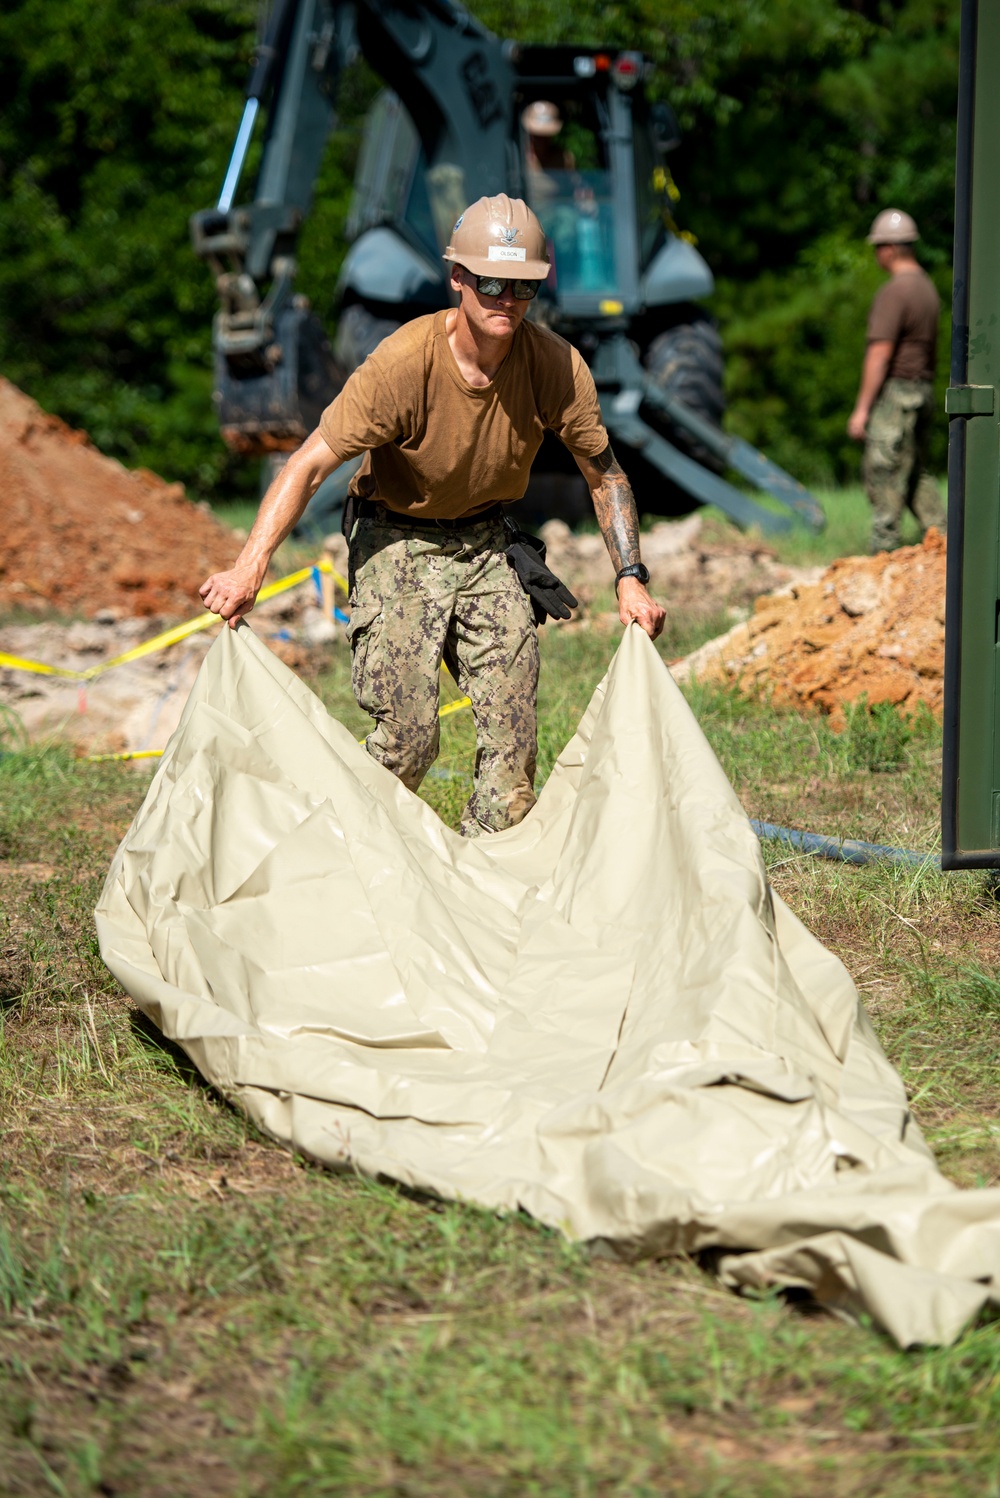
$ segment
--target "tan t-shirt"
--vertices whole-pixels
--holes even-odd
[[[594,458],[608,445],[592,375],[577,350],[551,331],[524,321],[516,331],[510,352],[491,383],[482,389],[470,386],[460,372],[446,337],[446,310],[410,321],[383,341],[354,373],[320,419],[319,432],[341,461],[367,454],[350,487],[355,497],[377,499],[391,509],[432,518],[454,518],[523,497],[532,465],[546,431],[551,431],[576,455]]]
[[[886,378],[933,381],[935,373],[938,324],[940,300],[931,278],[919,267],[913,271],[905,271],[891,277],[875,296],[868,319],[867,338],[869,342],[888,340],[895,345]]]

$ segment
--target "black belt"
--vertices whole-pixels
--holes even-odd
[[[435,519],[414,516],[394,511],[384,504],[367,499],[356,500],[356,513],[359,517],[373,519],[396,526],[436,532],[466,530],[485,522],[502,519],[505,513],[502,505],[497,503],[478,513],[455,518]]]

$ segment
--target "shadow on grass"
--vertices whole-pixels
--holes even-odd
[[[213,1096],[220,1096],[217,1090],[206,1080],[181,1047],[164,1035],[154,1023],[139,1009],[135,1009],[130,1016],[130,1028],[137,1043],[143,1052],[158,1069],[169,1072],[174,1071],[185,1083]]]

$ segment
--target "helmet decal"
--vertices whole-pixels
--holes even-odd
[[[523,200],[510,198],[503,193],[492,196],[483,196],[463,210],[453,227],[451,241],[444,250],[443,259],[447,262],[461,265],[472,274],[494,276],[498,261],[518,263],[518,274],[529,280],[544,280],[552,268],[544,231],[536,215]]]

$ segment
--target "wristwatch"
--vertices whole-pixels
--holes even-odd
[[[615,584],[615,590],[617,595],[619,585],[622,580],[629,577],[633,577],[637,579],[644,585],[648,584],[650,575],[647,567],[640,562],[623,567],[616,575]]]

